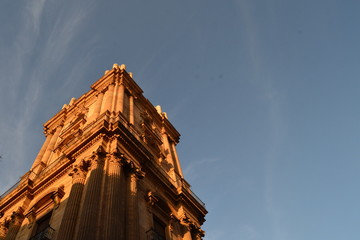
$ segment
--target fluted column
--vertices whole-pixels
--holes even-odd
[[[54,149],[55,144],[57,140],[63,126],[61,125],[60,125],[56,128],[55,132],[51,138],[51,139],[46,150],[42,159],[42,163],[43,161],[47,166],[49,159],[49,158],[51,154]]]
[[[82,210],[80,214],[78,231],[77,240],[84,240],[95,239],[98,228],[97,224],[98,220],[100,203],[101,197],[101,187],[102,179],[104,175],[104,160],[105,154],[101,151],[102,152],[98,152],[94,153],[91,160],[91,170],[89,178],[86,184],[86,188]]]
[[[40,164],[42,158],[48,146],[51,139],[52,135],[46,133],[46,132],[45,130],[46,138],[46,139],[39,152],[31,168],[31,170],[32,170],[38,166],[38,164]]]
[[[128,195],[127,216],[127,240],[138,239],[139,239],[139,219],[138,198],[137,183],[139,179],[143,177],[143,173],[139,174],[140,173],[136,171],[132,171],[129,175],[128,180]]]
[[[130,124],[134,124],[134,98],[131,94],[129,100],[129,105],[130,113],[129,120]]]
[[[108,167],[106,186],[107,185],[105,196],[107,197],[105,199],[106,203],[104,211],[104,220],[103,230],[101,230],[101,239],[116,239],[120,240],[124,239],[125,234],[124,221],[124,197],[121,193],[122,185],[122,166],[121,157],[116,153],[107,155]]]
[[[75,165],[73,170],[68,174],[73,177],[73,184],[69,195],[64,213],[59,230],[57,238],[58,240],[69,239],[69,240],[73,238],[76,224],[81,202],[81,199],[83,192],[86,176],[87,171],[89,166],[89,162],[83,160],[79,165]]]
[[[100,114],[102,104],[103,100],[104,94],[103,92],[99,92],[97,96],[97,100],[96,100],[93,112],[88,121],[90,122],[96,119]]]
[[[117,107],[116,111],[119,111],[123,113],[124,105],[124,100],[125,88],[123,84],[121,82],[118,88],[118,92],[116,104],[116,109]]]
[[[22,213],[22,210],[16,210],[18,211],[14,212],[13,213],[11,216],[11,221],[7,234],[5,238],[5,240],[13,240],[15,239],[18,232],[24,219],[24,217]]]
[[[109,111],[111,111],[112,106],[112,102],[114,90],[114,83],[113,83],[109,85],[107,91],[106,91],[104,96],[104,100],[101,107],[101,113],[102,113],[108,110]]]

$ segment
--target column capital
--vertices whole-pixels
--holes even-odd
[[[99,165],[105,164],[104,163],[104,158],[105,158],[107,154],[103,148],[102,146],[99,146],[97,150],[93,152],[91,156],[85,160],[91,161],[90,162],[91,169],[95,168]]]
[[[106,154],[106,158],[109,162],[110,164],[123,165],[124,163],[124,159],[125,159],[124,155],[120,153],[120,151],[116,148],[113,152]],[[116,138],[117,136],[115,134],[111,140],[117,139]]]
[[[22,221],[24,217],[23,213],[23,209],[20,207],[15,211],[14,211],[10,217],[11,221],[11,223],[16,225],[21,224]]]
[[[203,240],[201,239],[205,236],[205,232],[201,229],[199,225],[197,224],[184,213],[180,220],[181,225],[185,226],[191,233],[192,236],[195,237],[194,240]]]
[[[123,161],[127,171],[130,176],[135,176],[139,179],[143,179],[145,177],[145,173],[137,163],[133,161],[126,158],[124,158]]]
[[[91,160],[81,160],[81,161],[79,164],[73,165],[73,168],[69,174],[69,176],[72,176],[73,178],[73,184],[78,182],[82,182],[82,180],[85,180],[86,176],[91,164],[90,161]]]

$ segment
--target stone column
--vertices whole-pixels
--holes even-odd
[[[63,126],[62,125],[58,125],[55,131],[55,132],[51,138],[51,139],[46,150],[42,159],[42,163],[43,161],[47,166],[49,159],[49,158],[51,154],[54,149],[55,144],[57,140]]]
[[[116,104],[116,109],[117,107],[116,111],[118,111],[123,112],[124,104],[124,100],[125,88],[123,84],[124,83],[120,83],[119,87],[118,88],[118,94]]]
[[[104,160],[105,154],[102,149],[98,149],[93,155],[91,159],[91,170],[90,175],[86,184],[86,189],[82,209],[79,220],[77,240],[87,240],[95,238],[98,230],[99,230],[97,224],[98,220],[100,203],[101,197],[101,189],[102,179],[104,175]]]
[[[102,113],[108,110],[109,111],[111,111],[112,107],[112,102],[114,90],[114,83],[113,83],[109,85],[107,91],[106,91],[104,96],[104,100],[101,107],[101,113]]]
[[[134,98],[131,94],[129,100],[129,107],[130,113],[129,120],[130,124],[134,124]]]
[[[100,112],[103,100],[104,94],[103,92],[99,92],[97,96],[97,100],[96,100],[93,112],[88,121],[90,122],[96,119],[100,114]]]
[[[7,234],[5,238],[5,240],[13,240],[15,239],[18,232],[24,219],[24,217],[21,209],[19,209],[11,215],[11,221]]]
[[[52,135],[46,133],[46,132],[45,130],[46,138],[46,139],[35,160],[31,168],[31,170],[35,170],[33,169],[38,167],[37,166],[41,163],[41,160],[48,146],[51,139]]]
[[[130,171],[128,177],[128,184],[127,182],[128,187],[127,196],[128,194],[127,207],[127,240],[138,239],[140,239],[139,232],[139,218],[138,199],[137,184],[138,180],[143,178],[145,174],[139,168],[135,167],[131,163]]]
[[[123,240],[125,235],[124,220],[124,197],[121,193],[122,185],[122,166],[121,157],[118,153],[114,153],[107,156],[108,166],[107,179],[106,183],[107,187],[106,188],[105,199],[106,203],[104,211],[104,223],[103,225],[104,229],[101,229],[101,239],[114,239]]]
[[[67,202],[57,237],[58,240],[69,239],[69,240],[73,238],[80,206],[87,172],[89,165],[88,161],[83,160],[79,165],[75,165],[73,170],[68,174],[73,177],[72,186]]]

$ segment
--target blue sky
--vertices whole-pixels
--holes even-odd
[[[146,97],[155,105],[160,104],[170,120],[182,135],[178,150],[184,173],[196,193],[206,204],[209,213],[203,227],[207,234],[204,240],[320,240],[357,240],[360,236],[360,195],[359,191],[360,153],[360,111],[359,107],[360,71],[360,5],[358,1],[321,0],[303,1],[268,0],[245,0],[233,1],[197,0],[109,1],[1,0],[0,5],[0,153],[0,191],[4,191],[29,169],[43,142],[42,125],[73,97],[80,97],[114,63],[125,64],[143,90]]]

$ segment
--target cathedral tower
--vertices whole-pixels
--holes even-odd
[[[207,212],[203,203],[191,190],[189,185],[183,176],[176,149],[180,135],[170,122],[160,106],[155,107],[142,95],[142,91],[132,78],[132,74],[126,71],[125,66],[114,64],[113,68],[105,72],[103,76],[91,86],[91,90],[77,99],[71,99],[70,103],[63,106],[62,110],[44,124],[45,141],[38,154],[30,170],[10,189],[0,197],[0,239],[13,240],[35,240],[46,239],[69,240],[111,240],[199,240],[205,235],[201,228]]]

